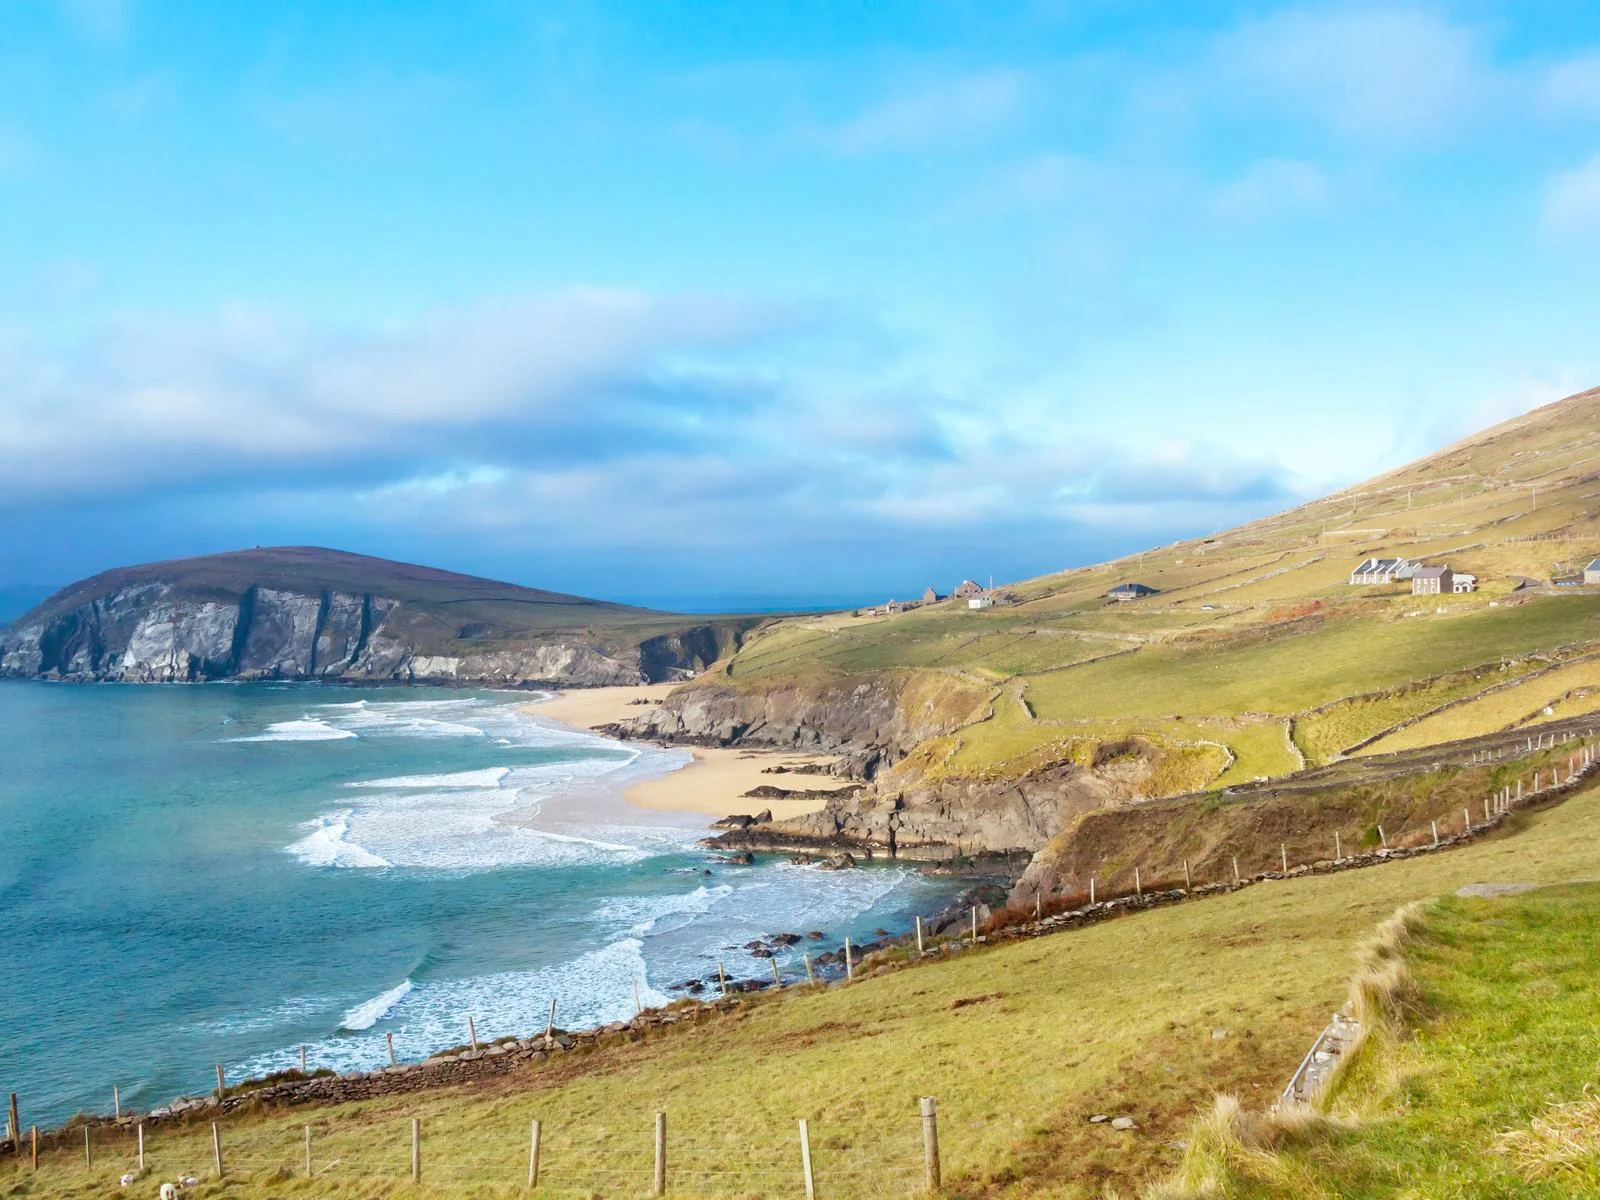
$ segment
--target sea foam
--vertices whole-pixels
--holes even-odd
[[[337,728],[322,719],[306,717],[300,719],[272,723],[262,734],[225,739],[230,742],[305,742],[339,740],[355,738],[359,735],[351,730]]]
[[[413,990],[412,982],[408,977],[393,988],[352,1008],[345,1014],[340,1023],[340,1030],[357,1032],[369,1029],[386,1016]]]
[[[383,868],[391,866],[389,862],[356,843],[347,840],[351,810],[344,811],[318,818],[301,826],[310,830],[305,837],[287,847],[286,851],[308,865],[350,868]]]

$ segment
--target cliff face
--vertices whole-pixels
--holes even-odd
[[[696,655],[730,635],[709,626],[688,627],[682,634],[632,641],[614,637],[609,644],[579,632],[553,630],[480,650],[465,641],[459,654],[426,653],[395,624],[404,602],[377,594],[326,590],[314,593],[259,586],[234,599],[162,583],[138,583],[0,631],[0,676],[147,682],[272,678],[511,684],[548,683],[586,686],[635,683],[674,678],[702,669],[709,660]]]
[[[989,691],[951,675],[882,673],[871,677],[797,681],[776,687],[748,688],[706,681],[674,692],[665,702],[607,730],[619,736],[710,746],[747,744],[811,750],[843,756],[840,774],[868,780],[924,740],[950,732],[971,720],[985,705]]]

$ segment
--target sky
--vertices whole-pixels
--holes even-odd
[[[693,609],[850,603],[1044,573],[1235,524],[1353,482],[1600,380],[1600,10],[1588,3],[1335,4],[1076,2],[595,3],[97,0],[0,0],[0,586],[59,584],[114,565],[257,545],[322,544],[584,594]]]

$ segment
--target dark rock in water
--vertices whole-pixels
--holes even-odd
[[[874,930],[874,936],[882,938],[891,936],[890,931],[881,927]]]
[[[810,940],[822,940],[825,936],[824,932],[815,930],[807,932],[805,936]]]
[[[833,870],[853,869],[857,867],[857,862],[853,855],[847,852],[839,852],[830,855],[819,864],[820,869]]]
[[[712,860],[727,865],[753,865],[755,860],[753,854],[749,852],[742,852],[723,856]]]
[[[811,855],[802,853],[791,856],[789,861],[793,865],[810,865],[814,861]]]
[[[818,955],[815,961],[820,964],[831,964],[841,960],[836,952],[828,951]]]
[[[753,939],[743,945],[742,949],[753,950],[760,948],[765,948],[766,943],[759,939]]]
[[[779,933],[781,934],[771,935],[768,940],[774,944],[789,946],[796,944],[801,940],[800,935],[789,933]]]
[[[771,959],[774,955],[772,950],[764,946],[758,946],[750,950],[751,957],[762,959]]]
[[[744,829],[756,823],[756,818],[743,814],[731,814],[712,822],[712,828],[739,829]]]

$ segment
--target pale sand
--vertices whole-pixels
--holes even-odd
[[[850,785],[831,776],[804,774],[766,774],[762,769],[775,765],[825,764],[832,761],[828,756],[763,749],[685,747],[693,760],[680,769],[633,784],[622,792],[626,801],[645,808],[699,813],[714,817],[755,813],[769,807],[776,818],[794,817],[822,809],[826,796],[789,799],[746,798],[743,793],[762,785],[822,791],[842,790]],[[677,685],[659,684],[578,689],[560,692],[551,700],[523,706],[523,712],[590,730],[640,714],[644,706],[632,702],[641,699],[656,703]]]

